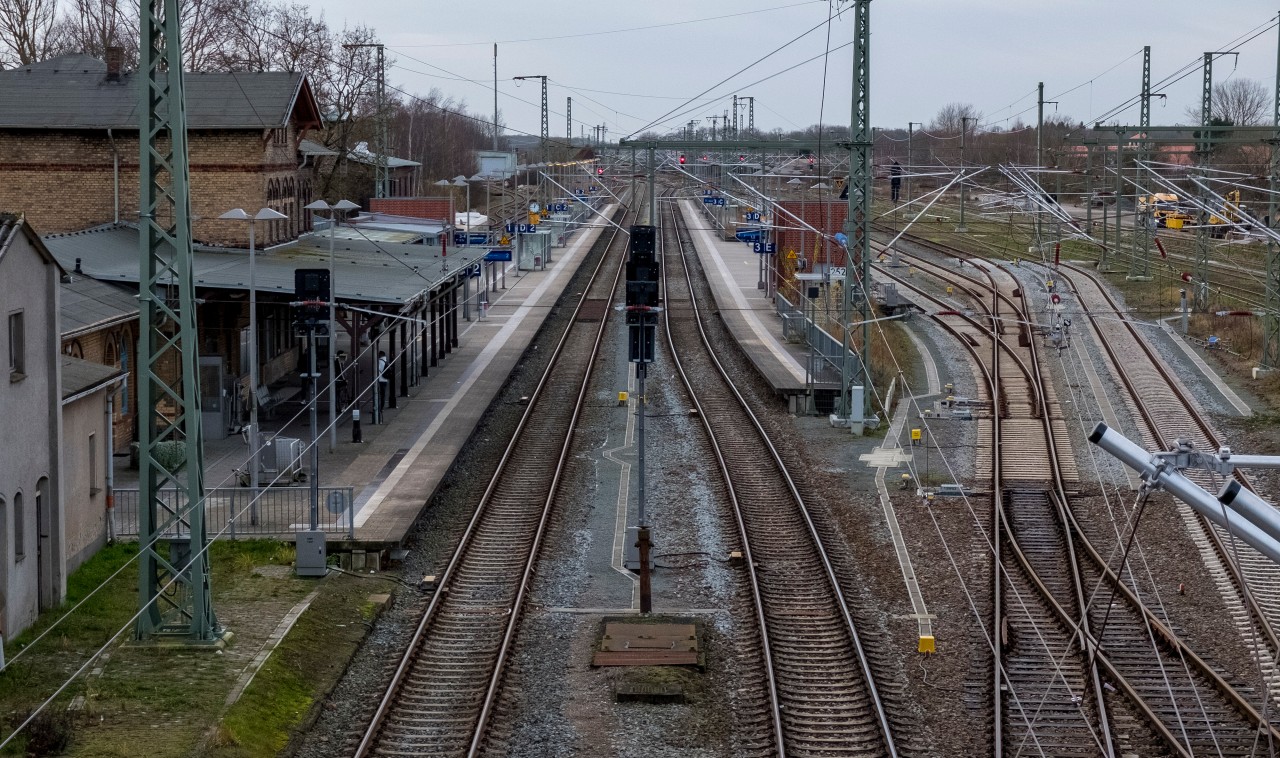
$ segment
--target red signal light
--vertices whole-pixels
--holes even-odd
[[[679,155],[679,163],[683,166],[686,162],[686,157],[684,154],[680,154],[682,155]]]
[[[602,167],[597,167],[597,171],[596,169],[598,175],[603,175],[604,173],[604,168]]]

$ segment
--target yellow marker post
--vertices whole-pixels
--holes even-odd
[[[913,444],[917,444],[921,441],[922,433],[921,429],[917,428],[913,428],[911,431],[911,440]]]
[[[626,391],[618,391],[618,404],[623,405],[627,403],[629,399],[629,393]]]
[[[936,652],[936,644],[935,637],[931,635],[920,635],[918,643],[918,652],[924,654],[932,654]]]

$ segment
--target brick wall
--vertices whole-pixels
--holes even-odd
[[[128,453],[130,444],[135,440],[136,403],[138,380],[136,333],[138,325],[136,321],[125,325],[102,329],[62,341],[61,352],[95,363],[119,367],[126,362],[129,370],[124,382],[118,384],[114,399],[113,416],[113,444],[115,453]],[[121,349],[128,351],[122,356]]]
[[[454,202],[453,197],[401,197],[395,198],[370,199],[370,211],[426,219],[443,220],[452,224],[455,217]]]
[[[138,141],[136,132],[106,134],[106,130],[0,130],[0,208],[26,213],[34,227],[46,234],[80,230],[114,221],[115,164],[118,159],[120,220],[136,223],[138,216]],[[252,214],[266,206],[290,215],[288,221],[258,222],[256,235],[263,246],[294,238],[310,223],[301,207],[312,201],[313,166],[298,168],[296,156],[297,132],[292,126],[277,136],[278,130],[193,130],[188,133],[193,235],[198,242],[246,247],[248,242],[247,223],[218,220],[217,215],[237,206]]]

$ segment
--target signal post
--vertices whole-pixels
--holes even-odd
[[[630,233],[629,253],[626,268],[626,321],[628,328],[629,362],[635,363],[638,388],[637,415],[638,484],[637,489],[638,510],[637,525],[640,589],[640,611],[647,614],[652,611],[650,564],[651,536],[645,513],[645,418],[647,365],[654,362],[657,320],[660,309],[659,265],[656,255],[656,226],[632,225]]]

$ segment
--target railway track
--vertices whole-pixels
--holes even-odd
[[[1137,421],[1143,446],[1168,450],[1179,438],[1191,441],[1198,450],[1217,450],[1223,444],[1182,383],[1171,372],[1096,275],[1074,267],[1058,274],[1071,285],[1082,311],[1127,392],[1127,401]],[[1280,704],[1280,675],[1276,666],[1280,643],[1275,629],[1280,628],[1280,568],[1246,544],[1227,545],[1228,535],[1180,502],[1177,510],[1228,606],[1246,644],[1259,657],[1275,703]],[[1210,491],[1216,491],[1222,483],[1204,472],[1188,471],[1187,476]],[[1249,487],[1248,475],[1237,469],[1236,478]],[[1255,634],[1265,643],[1254,647]],[[1095,316],[1100,309],[1107,318]],[[1239,570],[1233,559],[1239,556]]]
[[[1042,482],[1009,481],[997,453],[994,459],[998,530],[1024,573],[1058,617],[1059,627],[1077,631],[1068,648],[1046,635],[1043,620],[1035,624],[1034,611],[1014,583],[1016,575],[998,553],[1012,593],[1024,607],[1001,603],[1001,587],[995,597],[996,628],[1008,629],[1001,613],[1007,612],[1017,632],[1019,619],[1037,632],[1030,648],[1055,664],[1030,676],[1020,685],[1034,694],[1013,697],[1014,710],[1006,700],[1002,711],[1014,742],[1003,741],[1004,752],[1020,752],[1044,738],[1041,728],[1026,719],[1026,700],[1050,706],[1051,740],[1069,754],[1148,752],[1156,741],[1129,730],[1113,732],[1108,711],[1115,709],[1126,725],[1133,722],[1117,698],[1107,698],[1098,685],[1104,678],[1123,692],[1168,749],[1180,755],[1211,754],[1250,754],[1278,733],[1262,727],[1263,719],[1251,702],[1183,644],[1166,624],[1164,610],[1143,594],[1131,571],[1122,583],[1086,538],[1071,512],[1060,469]],[[1027,339],[1028,309],[1014,301],[1008,282],[997,284],[999,273],[985,269],[994,302],[1004,301],[1019,327],[1019,346],[1030,348],[1026,359],[1012,362],[1025,372],[1013,382],[1016,399],[1027,385],[1040,410],[1049,465],[1058,462],[1056,435],[1048,419],[1055,415],[1050,392],[1040,372],[1033,339]],[[992,360],[996,372],[985,369],[999,415],[1009,412],[1007,379],[998,372],[1004,361]],[[1090,671],[1060,668],[1068,653],[1084,651]],[[1005,655],[1005,672],[1022,673]],[[975,289],[984,284],[971,276],[960,275]],[[993,437],[993,450],[1005,448],[997,432]],[[1092,688],[1085,687],[1081,673],[1095,680]],[[1006,681],[1014,693],[1017,678],[1011,674]],[[1001,734],[997,732],[996,753],[1001,753]],[[919,258],[923,269],[938,266]],[[956,274],[943,268],[950,282]],[[1062,703],[1065,694],[1075,709]],[[1002,417],[992,429],[1005,426]],[[994,324],[1002,323],[988,310]]]
[[[560,340],[518,426],[447,567],[440,576],[439,587],[426,610],[354,755],[474,756],[483,747],[489,715],[497,699],[504,665],[517,628],[526,591],[569,452],[585,392],[610,312],[608,307],[621,274],[625,241],[615,228],[596,243],[606,249],[576,305],[573,321]]]
[[[780,756],[897,756],[895,737],[875,680],[871,659],[864,649],[853,614],[803,498],[766,431],[719,362],[701,321],[712,316],[699,310],[687,256],[692,254],[692,240],[677,209],[673,208],[662,241],[665,326],[673,360],[704,425],[727,491],[744,549],[744,560],[760,632],[762,656],[768,682],[773,749]]]

